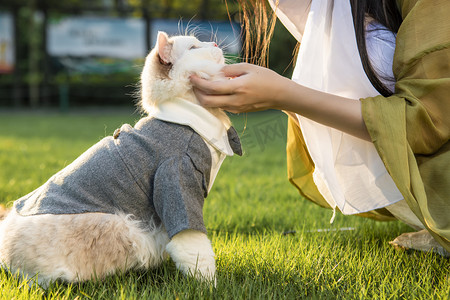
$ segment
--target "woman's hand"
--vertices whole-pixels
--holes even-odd
[[[203,107],[219,107],[231,112],[235,113],[256,111],[268,109],[282,109],[280,94],[282,94],[283,83],[290,80],[277,74],[277,73],[269,69],[246,63],[227,65],[221,70],[228,79],[212,81],[205,80],[195,75],[191,76],[191,82],[194,87],[194,91],[198,100]]]
[[[362,117],[360,101],[326,93],[303,86],[268,69],[251,64],[241,63],[242,64],[227,65],[221,70],[229,79],[210,81],[202,79],[197,76],[192,76],[191,79],[197,99],[205,107],[218,107],[234,113],[247,112],[269,109],[278,109],[296,113],[324,125],[332,127],[355,136],[369,141],[370,137]]]

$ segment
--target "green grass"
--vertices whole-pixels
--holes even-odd
[[[205,221],[217,258],[217,287],[213,288],[181,275],[170,260],[157,269],[145,271],[136,271],[115,275],[98,282],[89,282],[70,285],[58,282],[43,290],[35,286],[30,287],[10,274],[0,271],[0,299],[220,299],[297,299],[306,298],[329,299],[447,299],[450,293],[449,260],[434,254],[409,251],[395,251],[387,243],[401,233],[411,230],[400,222],[378,222],[358,217],[338,215],[333,224],[328,223],[333,213],[303,199],[287,181],[285,163],[286,116],[276,111],[235,116],[232,119],[243,141],[244,156],[227,158],[205,203],[204,211]],[[124,122],[134,124],[138,116],[126,110],[107,113],[92,113],[62,115],[49,113],[0,113],[0,202],[10,207],[14,200],[38,187],[57,171],[69,163],[103,136],[109,135]],[[344,227],[354,228],[346,231],[321,231],[317,229],[339,229]],[[286,231],[296,231],[292,234],[282,235]]]

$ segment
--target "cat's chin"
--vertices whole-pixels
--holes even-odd
[[[225,64],[225,59],[222,53],[222,51],[216,61],[217,63],[218,64],[224,66]]]

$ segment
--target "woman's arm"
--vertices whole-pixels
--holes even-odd
[[[362,116],[360,101],[325,93],[302,86],[289,79],[284,77],[269,69],[245,63],[225,66],[222,70],[226,76],[233,79],[221,81],[208,81],[192,75],[191,80],[198,100],[204,107],[219,107],[234,113],[247,112],[271,109],[276,109],[294,112],[319,123],[342,131],[367,141],[371,140]]]

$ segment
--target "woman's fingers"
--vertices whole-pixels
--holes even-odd
[[[233,94],[236,88],[236,83],[232,80],[227,79],[219,80],[207,80],[199,77],[193,74],[190,78],[191,84],[192,82],[193,87],[203,91],[208,94],[215,95],[226,95]]]
[[[193,90],[195,94],[198,101],[199,101],[202,106],[210,108],[216,107],[225,108],[225,106],[228,106],[231,100],[232,96],[230,95],[214,95],[206,93],[202,90],[195,88]]]
[[[206,93],[211,94],[219,94],[224,93],[220,91],[224,89],[221,84],[217,84],[213,81],[207,80],[200,77],[196,75],[191,75],[190,80],[194,88],[201,90]]]
[[[236,64],[233,64],[224,66],[221,70],[224,73],[225,77],[238,77],[244,75],[248,73],[250,67],[249,64],[245,63],[240,63]]]
[[[210,108],[220,108],[232,113],[236,113],[256,111],[264,108],[252,103],[253,102],[248,103],[242,100],[243,98],[239,95],[234,94],[226,95],[215,95],[207,94],[202,91],[198,89],[194,88],[194,92],[198,101],[203,107]]]
[[[203,91],[206,93],[214,95],[222,95],[233,94],[238,84],[236,81],[233,81],[233,78],[239,77],[247,74],[251,65],[244,63],[239,64],[227,65],[223,67],[221,71],[222,71],[225,77],[228,77],[228,79],[218,80],[212,80],[212,81],[204,79],[196,75],[192,75],[190,78],[191,82],[194,87]]]

